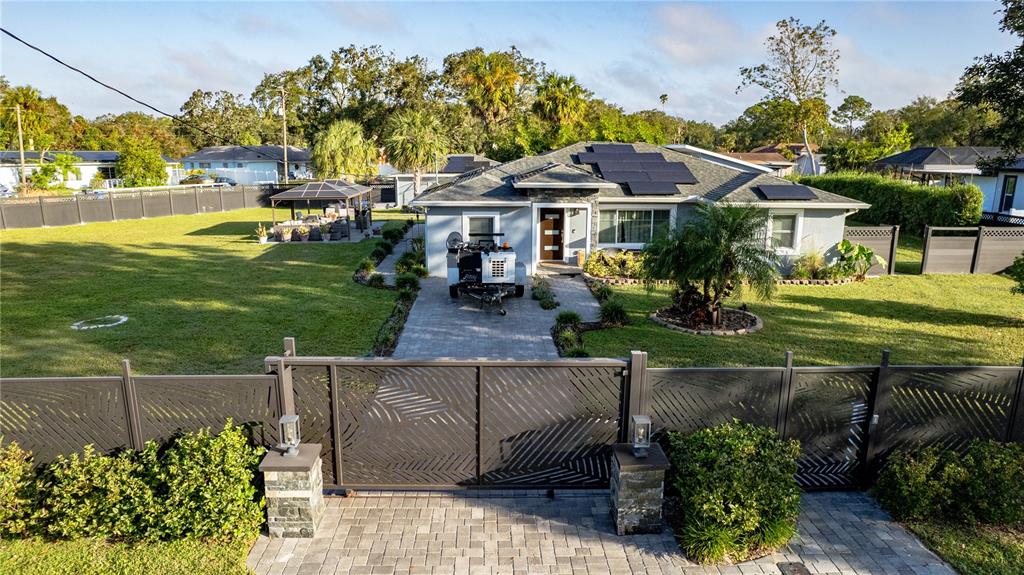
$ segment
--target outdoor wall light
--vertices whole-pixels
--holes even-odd
[[[299,452],[300,437],[299,417],[296,415],[283,415],[279,421],[279,435],[280,441],[279,448],[283,451],[283,455],[287,457],[297,456]]]
[[[634,456],[638,458],[646,458],[651,444],[650,439],[652,423],[650,417],[643,415],[633,415],[631,419],[633,424],[632,443],[632,448]]]

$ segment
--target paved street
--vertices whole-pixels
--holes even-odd
[[[779,562],[802,562],[812,574],[849,575],[955,575],[954,571],[924,547],[911,534],[893,522],[866,494],[846,492],[805,494],[798,536],[780,553],[735,566],[702,567],[685,560],[669,531],[656,535],[616,537],[610,518],[607,491],[559,492],[552,501],[541,493],[483,492],[363,492],[352,498],[330,498],[325,518],[313,539],[269,539],[262,535],[251,550],[248,563],[258,574],[499,574],[503,573],[756,575],[780,573]]]

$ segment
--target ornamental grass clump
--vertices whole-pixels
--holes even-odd
[[[795,533],[800,500],[800,491],[795,479],[799,442],[780,439],[774,430],[735,421],[688,435],[672,432],[668,435],[670,467],[668,483],[676,495],[676,503],[669,517],[681,546],[690,558],[701,563],[737,562],[763,555],[785,544]]]

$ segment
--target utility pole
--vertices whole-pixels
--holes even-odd
[[[284,183],[289,183],[288,166],[288,155],[287,128],[286,105],[285,87],[282,83],[281,90],[281,103],[282,125],[283,154],[284,168]]]
[[[26,187],[26,170],[24,150],[22,127],[20,109],[20,104],[15,104],[17,123],[20,159],[20,179],[22,188]]]

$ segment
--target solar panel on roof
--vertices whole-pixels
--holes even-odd
[[[760,185],[758,188],[762,195],[769,201],[788,200],[810,200],[817,199],[816,193],[808,187],[801,185]]]
[[[630,181],[650,181],[648,174],[642,172],[630,171],[602,171],[602,177],[606,180],[617,183],[624,183]]]
[[[630,191],[633,195],[670,195],[677,194],[678,190],[676,184],[667,182],[656,182],[630,181],[626,183],[628,184]]]
[[[635,152],[634,148],[631,144],[613,143],[607,144],[592,144],[590,148],[592,152],[601,153],[612,153],[623,154],[625,153],[630,154]]]
[[[643,171],[641,162],[609,161],[602,161],[597,164],[597,166],[602,172],[609,171],[615,172],[628,171]]]

